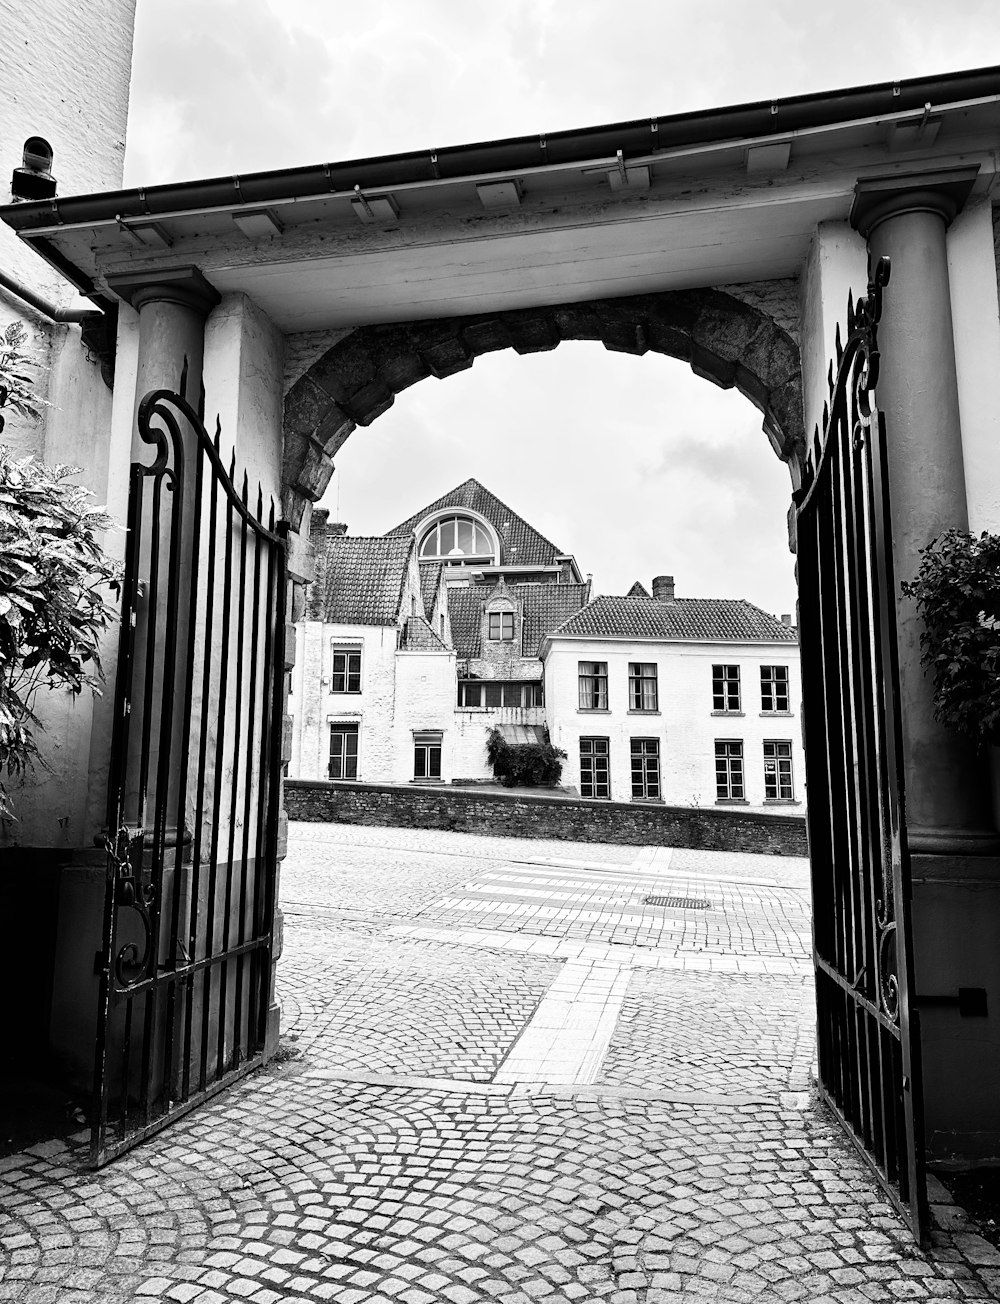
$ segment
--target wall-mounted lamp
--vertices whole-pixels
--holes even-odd
[[[56,197],[57,182],[51,173],[53,154],[52,148],[47,141],[40,137],[31,137],[25,141],[23,149],[22,166],[14,169],[11,181],[11,194],[14,201],[47,199]]]

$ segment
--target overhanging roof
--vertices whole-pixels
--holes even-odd
[[[247,292],[286,331],[436,316],[795,275],[817,222],[848,217],[856,178],[958,158],[980,164],[984,188],[995,171],[991,151],[1000,133],[1000,68],[991,68],[480,144],[14,205],[0,209],[0,217],[90,297],[106,295],[109,275],[197,265],[217,290]]]

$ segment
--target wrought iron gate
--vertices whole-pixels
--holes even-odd
[[[286,532],[271,503],[266,525],[261,490],[251,506],[246,474],[239,493],[234,486],[235,453],[228,473],[219,453],[220,430],[210,439],[197,412],[179,395],[161,389],[144,397],[138,414],[139,435],[156,452],[152,464],[132,463],[107,822],[108,860],[100,991],[91,1163],[98,1167],[244,1074],[261,1062],[266,1028],[276,863],[284,649]]]
[[[829,369],[830,398],[796,497],[802,663],[820,1080],[822,1093],[919,1240],[926,1234],[925,1188],[917,1013],[911,1007],[912,978],[909,866],[904,815],[893,582],[884,420],[874,404],[878,369],[877,328],[890,264],[882,259],[866,296],[848,307],[848,335],[843,345],[838,327],[836,373]]]

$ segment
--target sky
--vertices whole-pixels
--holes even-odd
[[[995,0],[840,0],[836,3],[655,0],[372,0],[358,6],[330,0],[138,0],[125,184],[130,186],[358,158],[649,117],[1000,64],[1000,7]],[[382,533],[472,475],[593,574],[596,592],[619,593],[662,572],[675,575],[678,596],[744,597],[776,614],[795,610],[794,567],[787,545],[788,475],[760,431],[761,415],[738,393],[720,391],[671,358],[615,356],[596,344],[568,343],[542,355],[490,354],[459,375],[414,386],[368,429],[356,431],[341,450],[325,505],[355,533]]]

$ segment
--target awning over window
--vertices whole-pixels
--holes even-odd
[[[502,738],[509,744],[544,744],[546,740],[546,731],[544,726],[503,723],[497,726]]]

